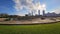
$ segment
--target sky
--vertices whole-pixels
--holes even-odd
[[[35,12],[36,15],[37,13],[37,11],[40,10],[42,15],[42,10],[45,10],[45,12],[51,12],[60,13],[60,0],[0,0],[0,13],[6,13],[12,15],[18,15],[22,16],[29,13],[29,12],[33,12],[31,11]]]

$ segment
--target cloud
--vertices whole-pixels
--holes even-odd
[[[46,6],[45,8],[46,5],[45,4],[41,5],[40,2],[40,0],[13,0],[15,4],[14,8],[18,11],[23,10],[24,7],[26,9],[29,10],[29,12],[34,11],[38,12],[36,11],[38,10],[43,10],[43,7],[45,10]]]
[[[59,14],[60,12],[60,8],[56,9],[53,11],[57,14]]]
[[[57,14],[59,14],[60,12],[60,8],[57,8],[51,11],[47,11],[51,13],[54,12]],[[47,13],[47,12],[46,11],[46,13]]]

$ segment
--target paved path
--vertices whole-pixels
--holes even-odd
[[[45,19],[43,20],[39,18],[30,20],[20,21],[10,21],[0,22],[0,24],[29,24],[40,23],[49,23],[53,22],[60,21],[59,19],[53,20],[49,19]]]

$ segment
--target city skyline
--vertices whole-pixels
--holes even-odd
[[[41,14],[42,12],[42,10],[46,10],[46,12],[54,12],[55,10],[55,14],[56,13],[60,13],[60,3],[59,5],[60,1],[60,0],[0,0],[0,13],[5,13],[13,15],[25,15],[25,14],[30,12],[31,11],[35,11],[37,14],[37,10],[41,10]],[[57,11],[58,12],[56,12],[56,11]]]

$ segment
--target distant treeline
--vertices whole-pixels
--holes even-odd
[[[21,17],[17,15],[12,15],[4,14],[0,14],[0,18],[12,18]]]
[[[26,14],[25,16],[18,16],[18,15],[8,15],[8,14],[0,14],[0,18],[9,18],[4,21],[8,21],[8,20],[32,20],[32,19],[41,18],[41,19],[45,19],[45,18],[54,18],[54,17],[51,16],[51,17],[46,17],[46,16],[39,15],[39,16],[27,16]],[[55,18],[56,18],[56,17]]]
[[[0,18],[7,18],[11,19],[11,18],[19,20],[23,20],[21,19],[25,20],[37,18],[41,17],[39,16],[25,16],[27,15],[23,16],[13,15],[4,14],[0,14]]]
[[[0,14],[0,18],[12,18],[23,19],[29,19],[40,18],[48,18],[48,17],[40,15],[38,16],[26,16],[28,15],[23,16],[15,15],[4,14]],[[52,15],[51,17],[53,17]]]

